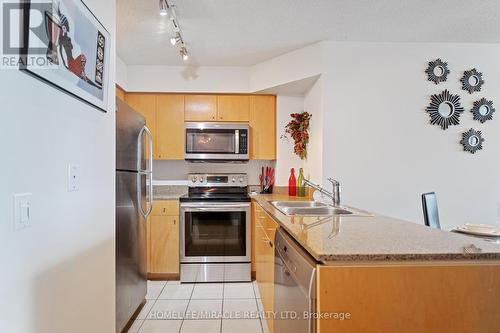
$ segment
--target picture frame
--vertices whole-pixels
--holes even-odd
[[[30,0],[23,4],[22,32],[23,46],[21,54],[20,69],[25,72],[62,91],[102,111],[107,113],[109,88],[110,52],[111,42],[109,32],[82,0],[50,0],[34,1]]]

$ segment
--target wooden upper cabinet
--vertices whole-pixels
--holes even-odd
[[[250,101],[250,97],[247,95],[219,95],[217,101],[217,119],[220,121],[249,121]]]
[[[156,94],[140,93],[127,93],[125,96],[125,102],[136,111],[143,115],[146,120],[146,125],[149,129],[153,137],[154,144],[153,145],[153,157],[156,158],[156,144],[155,146],[156,138]]]
[[[159,94],[157,97],[157,110],[156,119],[157,123],[156,150],[156,154],[158,159],[180,160],[184,158],[184,95],[178,94]]]
[[[250,135],[251,139],[250,152],[250,158],[257,160],[276,160],[276,96],[263,95],[261,96],[256,95],[254,96],[250,96]]]
[[[185,95],[185,121],[217,121],[217,95]]]
[[[125,92],[122,88],[117,85],[116,85],[115,89],[116,93],[116,97],[117,97],[124,101],[125,99]]]

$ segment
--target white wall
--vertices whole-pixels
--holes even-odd
[[[329,60],[324,69],[324,140],[323,178],[334,175],[342,182],[345,203],[423,224],[420,199],[420,194],[429,191],[437,191],[442,223],[446,227],[468,222],[481,223],[493,223],[497,221],[497,211],[500,200],[500,115],[495,115],[494,120],[483,124],[472,120],[472,115],[469,111],[474,101],[484,96],[500,104],[500,45],[462,44],[439,44],[325,43],[324,57]],[[461,124],[445,131],[429,124],[429,117],[425,111],[431,94],[440,92],[446,88],[460,95],[466,112],[461,116]],[[471,127],[482,131],[486,139],[484,150],[472,155],[463,151],[459,144],[461,133]],[[427,81],[425,71],[428,61],[438,57],[448,62],[451,72],[447,82],[437,85]],[[459,79],[464,71],[475,67],[484,73],[485,84],[481,92],[470,95],[461,89]]]
[[[277,130],[276,128],[277,137],[276,141],[277,147],[277,156],[275,176],[275,181],[277,185],[284,186],[288,186],[288,181],[290,174],[290,169],[295,167],[295,174],[297,178],[299,168],[303,167],[304,163],[298,156],[293,153],[294,145],[293,141],[290,137],[281,139],[280,137],[285,133],[285,125],[291,120],[290,113],[296,113],[303,112],[304,108],[304,97],[297,97],[278,95],[277,98]]]
[[[128,70],[127,66],[120,57],[116,56],[116,83],[122,87],[125,91],[128,91]]]
[[[309,135],[308,154],[303,166],[306,178],[318,184],[322,182],[323,176],[323,162],[322,164],[324,153],[324,132],[329,130],[325,129],[323,104],[323,82],[321,77],[316,82],[304,96],[304,111],[309,112],[312,116],[310,122]]]
[[[0,289],[0,332],[19,333],[114,332],[114,238],[115,234],[114,215],[114,189],[115,141],[114,89],[110,90],[108,113],[104,113],[77,100],[30,76],[15,70],[0,70],[0,95],[2,119],[0,123],[0,147],[3,157],[0,166],[0,263],[2,270]],[[86,3],[111,33],[112,43],[109,84],[114,85],[115,69],[115,1],[86,0]],[[13,227],[13,193],[32,192],[32,228],[15,231]],[[80,191],[67,193],[67,163],[79,163],[81,175]]]
[[[245,92],[249,92],[249,68],[243,67],[206,67],[184,66],[136,66],[127,66],[127,91],[140,92]]]
[[[291,82],[298,81],[305,78],[309,78],[322,73],[322,43],[316,43],[271,59],[255,65],[251,67],[250,76],[250,91],[259,91],[278,86]]]

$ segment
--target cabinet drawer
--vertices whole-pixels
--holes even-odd
[[[179,214],[179,201],[177,200],[157,200],[153,202],[153,207],[151,215],[154,216],[178,216]]]

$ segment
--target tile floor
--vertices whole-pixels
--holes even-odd
[[[195,284],[182,284],[178,281],[148,281],[147,302],[130,329],[128,333],[235,333],[264,333],[268,331],[265,319],[261,319],[262,306],[258,289],[255,282],[243,283],[217,283]]]

